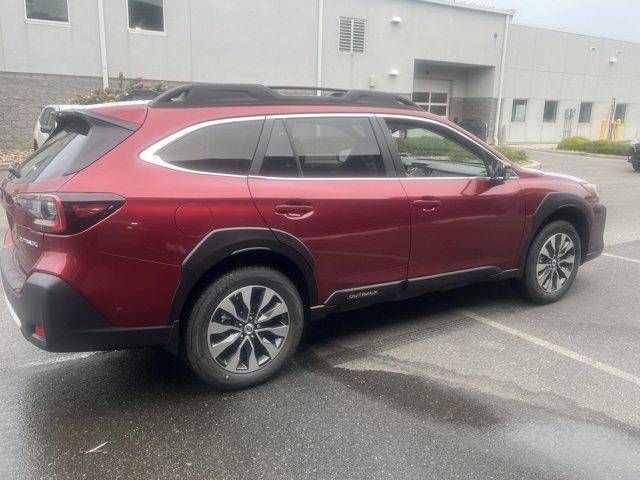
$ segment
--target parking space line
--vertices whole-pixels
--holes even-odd
[[[640,264],[640,260],[628,257],[622,256],[617,255],[608,253],[603,253],[603,256],[605,256],[618,259]]]
[[[640,377],[598,361],[591,358],[545,340],[531,335],[488,318],[463,308],[459,308],[438,300],[433,300],[445,306],[458,313],[483,324],[546,349],[564,356],[573,360],[584,364],[608,374],[619,378],[640,387]]]

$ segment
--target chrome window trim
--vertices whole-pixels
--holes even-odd
[[[162,160],[155,154],[169,144],[193,132],[206,127],[230,123],[253,121],[265,121],[269,119],[310,118],[391,118],[410,121],[443,127],[471,142],[489,154],[493,158],[507,167],[512,166],[497,157],[489,150],[465,134],[439,121],[417,116],[379,113],[336,112],[334,113],[314,113],[261,115],[244,117],[231,117],[201,122],[188,126],[173,133],[152,144],[139,153],[139,158],[147,163],[181,172],[205,175],[238,178],[250,178],[270,180],[305,181],[380,181],[417,180],[452,180],[491,179],[486,175],[482,177],[470,176],[432,177],[335,177],[276,177],[257,175],[241,175],[199,171],[176,166]],[[514,170],[512,175],[507,180],[519,178]]]
[[[272,180],[314,181],[382,181],[384,180],[389,181],[412,180],[458,180],[481,179],[490,179],[490,177],[303,177],[305,178],[297,177],[276,177],[256,175],[249,175],[249,178],[253,179]]]
[[[299,118],[347,118],[351,117],[356,118],[375,118],[375,114],[371,113],[360,113],[356,112],[352,113],[346,112],[338,112],[334,113],[312,113],[294,114],[296,113],[288,114],[280,114],[266,115],[267,119],[276,119]]]
[[[201,122],[191,125],[171,134],[156,142],[142,151],[139,155],[140,159],[146,162],[157,166],[187,173],[192,173],[204,175],[218,176],[238,178],[247,178],[249,175],[228,174],[212,172],[205,172],[176,166],[164,161],[156,155],[159,150],[185,136],[198,130],[212,126],[231,123],[235,123],[253,121],[264,121],[266,117],[264,114],[259,116],[243,117],[232,117]]]

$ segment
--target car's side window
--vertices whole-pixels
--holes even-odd
[[[386,119],[386,123],[393,139],[405,170],[408,177],[485,177],[489,175],[484,159],[478,154],[453,138],[438,131],[419,124],[391,119]]]
[[[384,161],[372,128],[369,118],[361,117],[320,117],[316,118],[293,118],[285,120],[286,130],[290,136],[294,152],[298,159],[303,176],[313,178],[352,178],[385,177],[386,173]]]
[[[248,174],[262,128],[263,120],[252,120],[218,124],[201,128],[180,138],[161,149],[156,155],[163,161],[177,167],[201,172],[244,175]]]
[[[276,120],[270,138],[260,170],[260,175],[274,177],[296,177],[300,176],[300,169],[296,158],[293,152],[289,138],[282,120]]]

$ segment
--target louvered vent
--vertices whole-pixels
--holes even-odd
[[[365,48],[365,30],[366,20],[357,18],[345,17],[340,17],[339,28],[339,52],[350,53],[364,54]]]

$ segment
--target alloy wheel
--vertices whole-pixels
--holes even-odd
[[[207,344],[211,355],[218,365],[231,373],[251,373],[265,366],[279,354],[289,332],[289,312],[286,304],[280,295],[269,287],[253,285],[241,288],[231,293],[218,304],[210,320],[207,331]]]
[[[536,269],[536,275],[538,283],[541,289],[548,293],[554,293],[561,289],[569,279],[575,266],[575,246],[570,236],[564,233],[558,233],[553,235],[544,243],[537,260]]]

